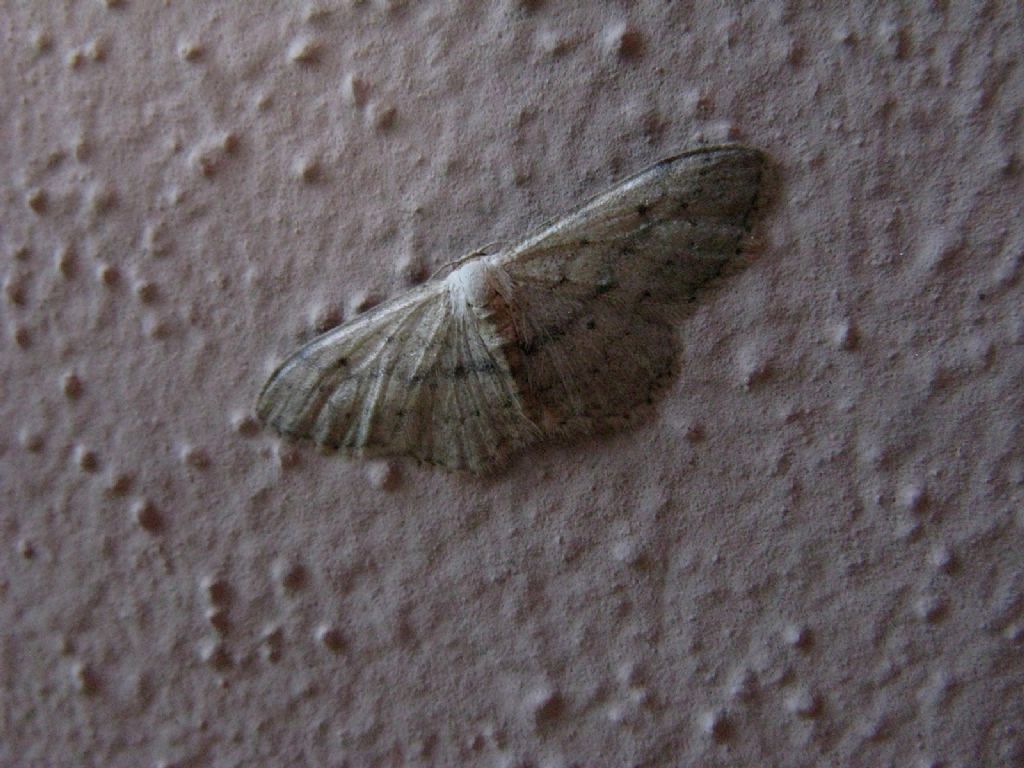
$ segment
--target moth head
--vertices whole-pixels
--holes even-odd
[[[453,272],[447,279],[458,298],[462,299],[467,305],[477,308],[482,308],[491,303],[497,292],[497,281],[492,269],[487,264],[484,259],[476,259],[463,265]]]

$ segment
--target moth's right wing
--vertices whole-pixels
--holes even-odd
[[[519,244],[500,255],[499,262],[514,280],[544,284],[555,290],[589,289],[598,297],[626,303],[662,304],[687,300],[739,253],[750,227],[760,191],[765,159],[761,151],[736,144],[693,150],[662,161],[615,186],[566,215],[553,220]]]
[[[446,285],[436,281],[386,303],[354,321],[319,336],[285,361],[270,377],[258,399],[257,412],[262,421],[286,436],[311,439],[320,446],[362,456],[410,455],[433,464],[479,472],[489,469],[537,438],[536,429],[523,415],[518,394],[503,357],[492,352],[493,342],[470,314],[457,310]]]
[[[675,374],[674,321],[698,290],[734,262],[744,242],[759,193],[764,157],[759,151],[737,145],[700,149],[670,158],[610,189],[566,216],[555,220],[521,243],[496,256],[494,261],[508,276],[510,306],[517,343],[509,345],[508,355],[514,377],[523,382],[528,414],[550,434],[576,434],[616,427],[631,420],[637,407],[652,403],[654,393]]]

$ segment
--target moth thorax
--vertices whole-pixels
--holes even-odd
[[[466,264],[455,271],[449,278],[453,285],[462,295],[465,302],[472,307],[481,308],[486,306],[494,299],[496,292],[496,283],[492,271],[482,259],[477,259]]]

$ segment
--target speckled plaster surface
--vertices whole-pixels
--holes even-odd
[[[1024,389],[1021,7],[1018,3],[881,3],[806,13],[795,4],[476,2],[11,2],[0,13],[0,254],[2,258],[0,420],[0,764],[7,766],[479,765],[484,766],[1018,766],[1024,764]],[[684,371],[651,420],[629,433],[531,452],[500,477],[482,482],[401,463],[353,463],[280,442],[254,424],[252,403],[271,367],[302,340],[405,288],[475,246],[508,241],[625,175],[683,147],[728,139],[766,149],[779,168],[780,184],[754,264],[726,283],[679,328]]]

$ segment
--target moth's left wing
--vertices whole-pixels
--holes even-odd
[[[499,464],[509,455],[538,438],[537,431],[522,413],[521,403],[503,357],[494,353],[495,342],[473,317],[453,304],[447,284],[434,282],[387,302],[364,316],[319,336],[284,362],[270,378],[259,397],[257,412],[262,421],[286,436],[311,439],[320,446],[362,456],[410,455],[433,464],[479,472]]]

